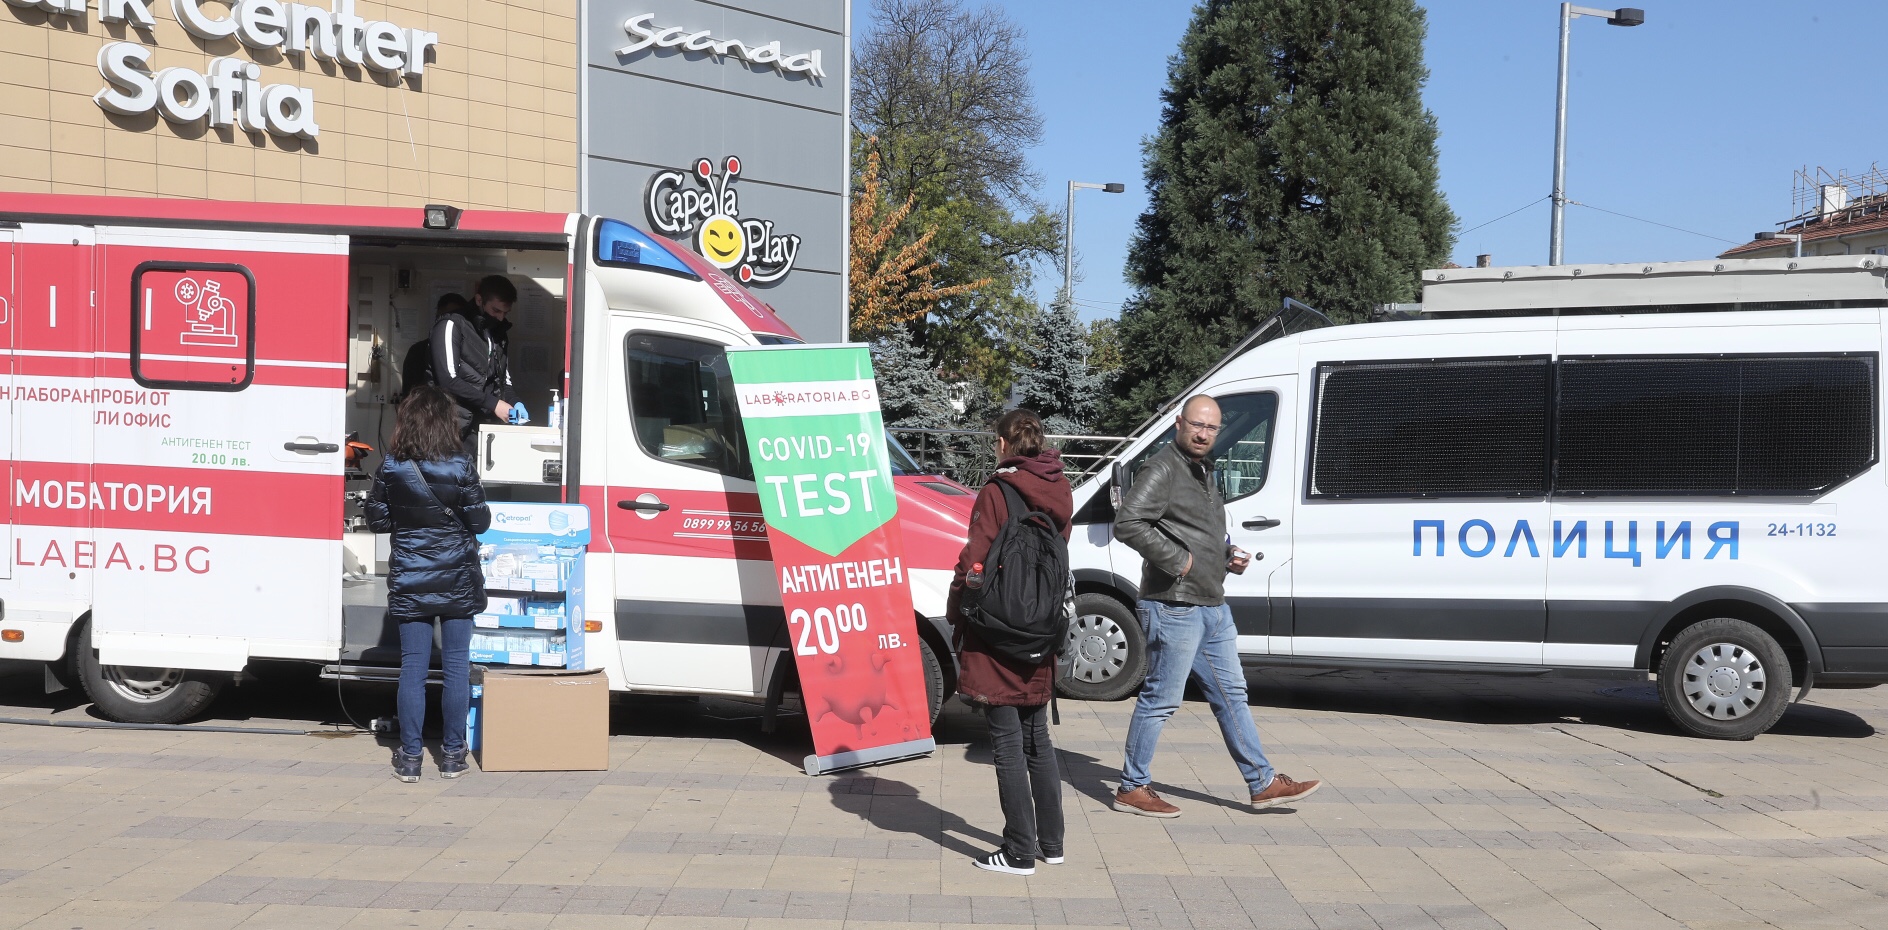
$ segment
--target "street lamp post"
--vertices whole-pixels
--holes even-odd
[[[1109,193],[1123,193],[1126,187],[1121,183],[1107,183],[1103,184],[1069,181],[1068,185],[1065,221],[1064,253],[1065,277],[1063,294],[1065,299],[1073,303],[1072,280],[1072,266],[1073,258],[1072,235],[1075,194],[1078,189],[1097,189]]]
[[[1565,134],[1570,27],[1573,19],[1580,16],[1603,17],[1609,25],[1636,26],[1645,22],[1644,10],[1636,8],[1621,8],[1611,11],[1578,6],[1562,2],[1560,9],[1559,57],[1555,133],[1555,142],[1549,265],[1561,265],[1562,259],[1564,206],[1567,200],[1565,193]]]
[[[1793,241],[1793,257],[1802,258],[1803,235],[1799,233],[1783,233],[1771,231],[1763,231],[1755,234],[1754,238],[1758,240],[1770,240],[1783,239]]]

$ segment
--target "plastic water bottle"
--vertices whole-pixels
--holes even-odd
[[[966,586],[972,588],[980,588],[984,579],[984,568],[983,563],[979,562],[973,564],[965,579]]]

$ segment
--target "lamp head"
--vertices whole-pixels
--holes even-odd
[[[1642,25],[1645,21],[1644,10],[1639,8],[1618,8],[1607,20],[1607,24],[1619,26],[1635,26]]]
[[[1124,183],[1108,183],[1103,186],[1103,190],[1107,193],[1123,193],[1125,189]]]
[[[427,229],[440,230],[450,230],[455,229],[462,209],[449,205],[430,204],[423,207],[423,227]]]

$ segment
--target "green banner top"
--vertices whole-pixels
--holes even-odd
[[[728,353],[731,369],[738,383],[752,384],[869,379],[874,377],[869,351],[862,342],[838,345],[792,346],[729,347]]]
[[[818,551],[835,557],[895,517],[897,502],[869,350],[863,345],[804,347],[768,347],[727,352],[761,503],[771,531],[785,534]]]

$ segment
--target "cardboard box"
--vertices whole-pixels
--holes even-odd
[[[608,769],[609,686],[603,670],[491,669],[475,666],[472,673],[473,697],[470,742],[482,771],[595,771]]]

